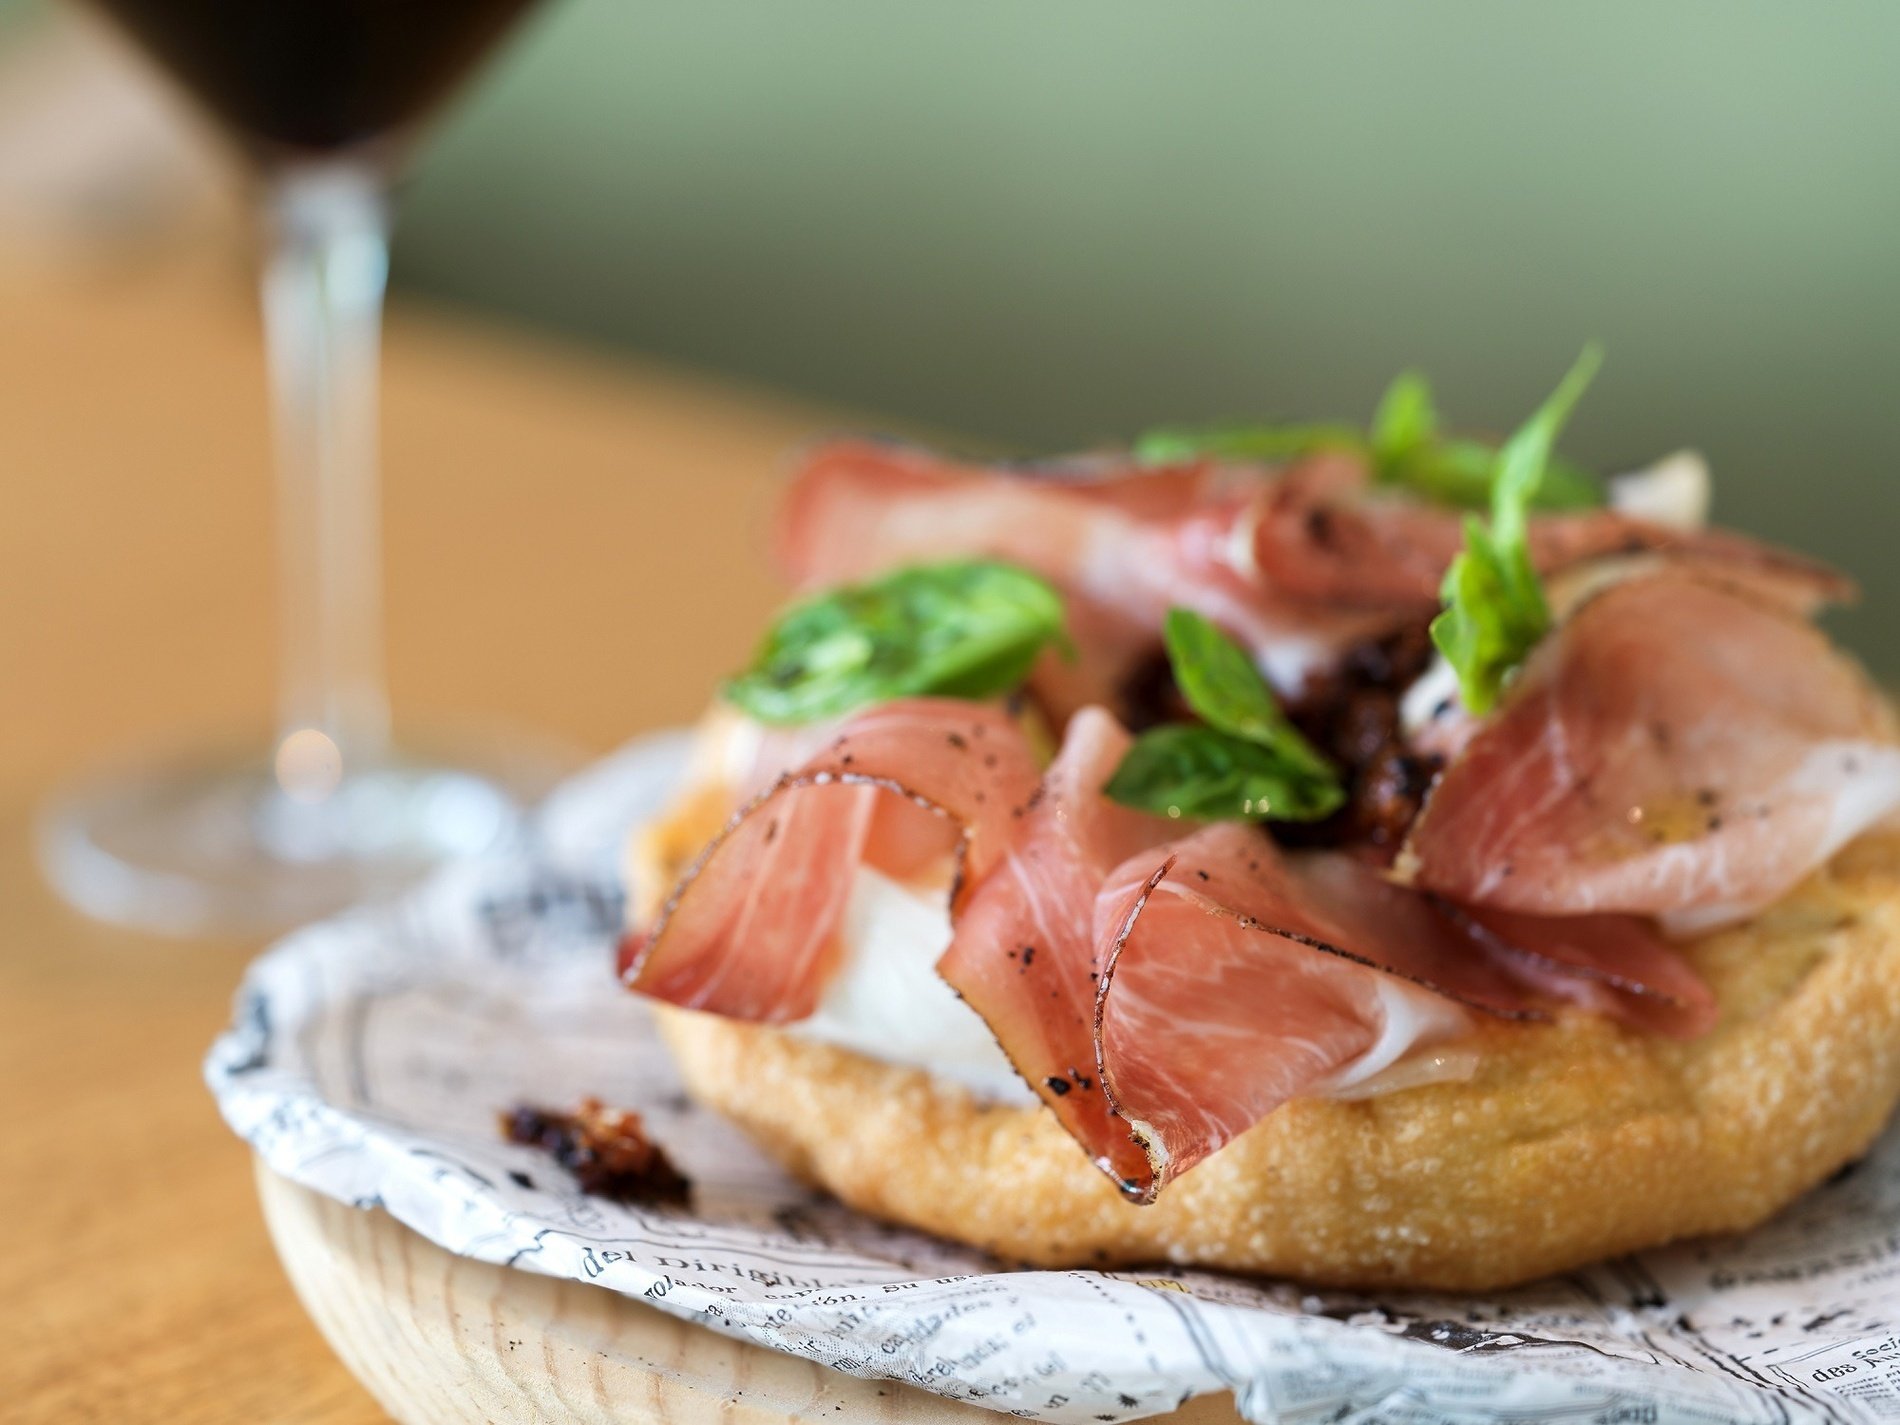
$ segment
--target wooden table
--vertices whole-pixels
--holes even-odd
[[[154,940],[90,924],[52,900],[29,860],[33,805],[62,780],[119,753],[221,729],[264,736],[273,665],[270,507],[260,343],[242,266],[125,258],[55,266],[40,257],[0,253],[0,1103],[0,1416],[19,1422],[360,1422],[383,1416],[326,1349],[277,1267],[261,1222],[246,1149],[223,1128],[199,1079],[199,1063],[255,944]],[[389,650],[397,716],[493,718],[597,754],[639,730],[691,717],[716,676],[742,658],[776,592],[759,552],[770,477],[787,445],[838,419],[762,394],[407,309],[396,312],[388,341],[386,418]]]

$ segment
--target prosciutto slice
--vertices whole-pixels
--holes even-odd
[[[1134,527],[1184,518],[1208,495],[1215,471],[1205,463],[1149,468],[1103,462],[1042,468],[959,464],[898,443],[856,439],[830,442],[814,448],[797,471],[781,505],[776,536],[777,560],[796,583],[806,586],[847,581],[918,560],[980,553],[1011,560],[1066,583],[1088,585],[1088,572],[1111,559]]]
[[[798,471],[780,509],[778,561],[803,586],[842,582],[917,561],[976,555],[1005,559],[1041,573],[1083,606],[1084,654],[1107,652],[1110,667],[1093,675],[1094,690],[1110,687],[1128,646],[1152,647],[1168,608],[1189,607],[1219,623],[1251,649],[1270,679],[1285,691],[1297,691],[1314,668],[1328,665],[1347,648],[1396,626],[1391,609],[1333,608],[1286,599],[1260,577],[1247,535],[1267,475],[1259,470],[1219,470],[1207,462],[1151,469],[1097,461],[1078,466],[1024,467],[957,465],[910,448],[862,440],[819,446]]]
[[[1788,609],[1687,569],[1665,570],[1619,582],[1588,599],[1530,657],[1497,713],[1479,727],[1441,778],[1409,836],[1398,868],[1416,884],[1465,905],[1551,916],[1613,912],[1664,917],[1671,928],[1685,933],[1744,918],[1779,898],[1853,837],[1900,808],[1900,746],[1891,712],[1855,664]]]
[[[1685,1040],[1697,1037],[1715,1026],[1718,1008],[1712,992],[1683,957],[1645,920],[1629,916],[1605,915],[1550,918],[1438,903],[1437,909],[1522,982],[1552,997],[1650,1032]]]
[[[1255,562],[1268,584],[1285,595],[1333,606],[1405,609],[1427,617],[1437,609],[1443,576],[1464,543],[1462,512],[1421,502],[1398,491],[1373,489],[1364,465],[1348,457],[1312,459],[1287,471],[1263,498],[1251,533]],[[1605,508],[1533,515],[1528,527],[1532,558],[1541,573],[1548,574],[1612,556],[1656,555],[1711,570],[1727,570],[1804,611],[1853,596],[1853,583],[1837,572],[1802,557],[1721,529],[1687,530]]]
[[[955,854],[959,866],[951,894],[953,911],[1003,854],[1038,782],[1038,768],[1025,738],[1005,712],[991,705],[917,698],[883,705],[854,717],[824,751],[778,779],[740,811],[687,872],[647,934],[629,939],[622,952],[622,981],[638,991],[670,1003],[749,1021],[784,1023],[810,1016],[831,977],[838,956],[837,929],[858,865],[868,862],[901,877],[942,854]]]
[[[1096,987],[1103,964],[1091,924],[1097,896],[1109,871],[1132,856],[1160,845],[1179,832],[1179,824],[1120,807],[1099,794],[1132,740],[1104,710],[1090,707],[1072,718],[1063,746],[1008,851],[973,894],[937,971],[987,1023],[1024,1079],[1108,1176],[1121,1183],[1139,1183],[1147,1178],[1147,1159],[1111,1113],[1097,1074],[1094,1037]]]
[[[1290,1099],[1367,1078],[1416,1047],[1456,1037],[1470,1028],[1470,1012],[1511,1019],[1540,1018],[1539,997],[1433,911],[1427,900],[1386,884],[1374,870],[1341,854],[1282,856],[1257,827],[1223,823],[1178,842],[1158,865],[1152,853],[1127,860],[1111,874],[1096,903],[1096,934],[1105,947],[1096,1004],[1095,1046],[1104,1092],[1122,1122],[1116,1127],[1143,1151],[1146,1171],[1121,1179],[1127,1195],[1149,1201],[1168,1183]]]

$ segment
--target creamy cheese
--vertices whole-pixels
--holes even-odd
[[[1641,470],[1611,478],[1607,500],[1613,511],[1683,531],[1697,531],[1707,524],[1712,497],[1712,481],[1707,463],[1697,451],[1682,451],[1663,458]]]
[[[952,938],[943,885],[907,886],[868,868],[859,868],[840,929],[844,959],[814,1015],[787,1027],[795,1034],[832,1043],[882,1061],[924,1069],[957,1082],[990,1099],[1029,1103],[1034,1095],[1012,1067],[985,1023],[935,971],[935,964]]]
[[[1423,673],[1409,686],[1401,697],[1399,708],[1399,725],[1404,739],[1415,746],[1421,746],[1428,741],[1426,734],[1437,722],[1450,718],[1462,708],[1459,682],[1456,671],[1440,652]]]

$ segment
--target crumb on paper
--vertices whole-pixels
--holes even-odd
[[[509,1141],[546,1152],[571,1173],[583,1192],[624,1202],[686,1204],[692,1187],[659,1146],[647,1136],[639,1113],[609,1107],[589,1096],[572,1113],[523,1104],[500,1114],[502,1135]]]

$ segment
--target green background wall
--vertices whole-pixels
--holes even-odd
[[[1251,412],[1359,414],[1402,364],[1428,368],[1455,419],[1507,427],[1549,387],[1588,335],[1605,341],[1610,361],[1569,442],[1580,456],[1613,466],[1693,443],[1714,459],[1722,518],[1831,555],[1865,578],[1869,599],[1841,624],[1889,673],[1900,674],[1900,481],[1900,6],[1887,1],[1765,4],[1739,0],[1408,0],[956,0],[555,0],[433,141],[414,181],[398,247],[399,278],[428,292],[986,438],[1050,447],[1125,433],[1155,419]]]

